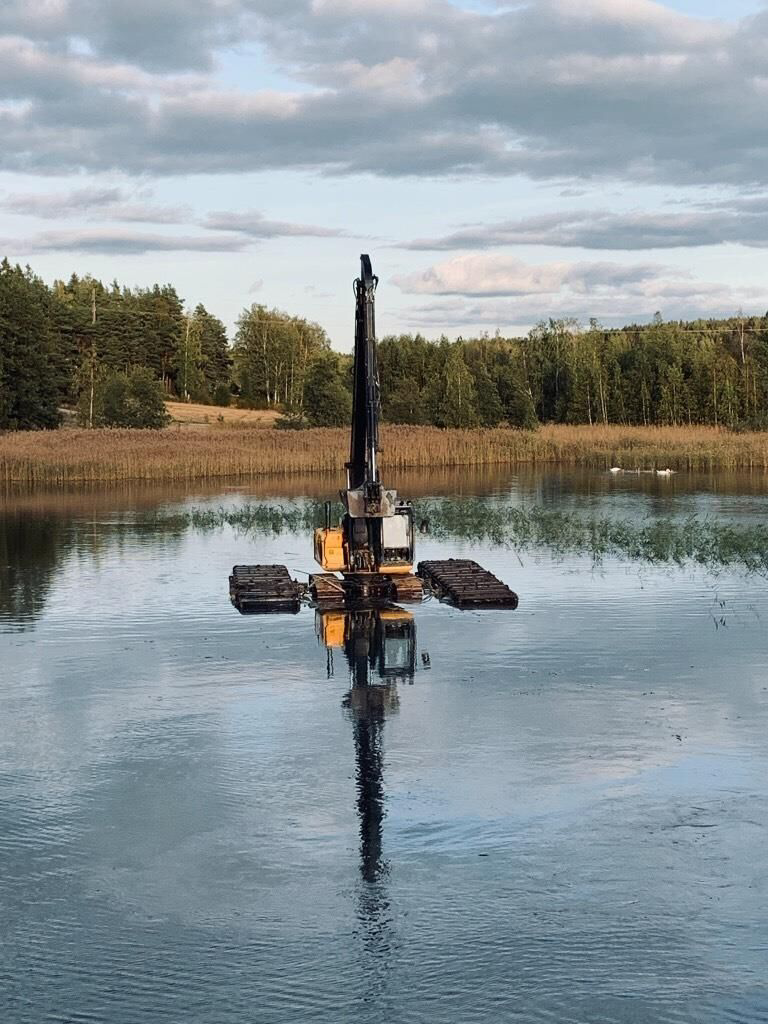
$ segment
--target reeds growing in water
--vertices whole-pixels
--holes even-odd
[[[712,571],[730,567],[768,576],[768,525],[757,523],[735,523],[699,516],[644,518],[640,519],[616,518],[540,506],[525,507],[490,502],[477,498],[419,500],[415,505],[417,516],[430,522],[430,533],[441,539],[459,538],[466,541],[504,546],[521,552],[547,550],[556,556],[585,555],[597,563],[610,556],[625,561],[664,565],[698,565]],[[283,504],[247,502],[233,507],[195,507],[171,513],[159,511],[140,518],[141,523],[174,531],[190,528],[205,532],[228,527],[251,534],[307,533],[324,520],[323,502],[305,500]],[[342,513],[339,504],[333,518]]]

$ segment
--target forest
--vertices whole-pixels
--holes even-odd
[[[0,430],[49,429],[59,425],[63,410],[73,410],[83,426],[162,426],[166,420],[163,398],[280,410],[282,427],[331,426],[347,423],[351,407],[351,356],[334,351],[325,330],[313,321],[256,303],[242,310],[231,343],[222,322],[201,304],[187,305],[170,284],[131,288],[76,275],[48,286],[33,270],[0,262]],[[508,426],[531,429],[540,424],[706,425],[759,430],[768,427],[768,316],[667,323],[658,314],[651,323],[608,329],[593,321],[584,326],[569,320],[544,319],[524,337],[487,336],[432,341],[416,334],[383,337],[379,343],[382,413],[387,422],[442,427]]]

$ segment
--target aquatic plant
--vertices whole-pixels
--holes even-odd
[[[428,520],[431,534],[441,539],[460,538],[471,542],[496,544],[522,551],[549,551],[556,555],[583,554],[598,562],[607,557],[657,564],[696,564],[712,569],[736,567],[768,575],[768,525],[732,523],[698,516],[632,519],[607,517],[538,506],[523,507],[487,502],[479,498],[420,500],[416,506],[417,517]],[[157,527],[164,525],[178,529],[186,527],[206,531],[227,527],[263,535],[287,532],[308,532],[323,521],[324,503],[310,500],[290,504],[246,503],[236,507],[193,508],[169,514],[159,511],[141,519]],[[334,516],[341,514],[341,506],[335,507]]]

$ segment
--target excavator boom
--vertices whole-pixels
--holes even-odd
[[[375,295],[378,279],[372,272],[369,255],[360,255],[361,274],[354,284],[356,302],[353,386],[353,403],[350,456],[347,466],[347,489],[355,489],[379,482],[377,459],[379,443],[380,391],[376,352],[375,327]]]

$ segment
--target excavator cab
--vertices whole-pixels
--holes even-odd
[[[317,527],[314,532],[314,556],[317,563],[328,572],[376,571],[387,574],[406,574],[412,572],[414,557],[414,536],[413,511],[411,505],[399,505],[393,515],[374,521],[364,517],[345,516],[340,527]]]

